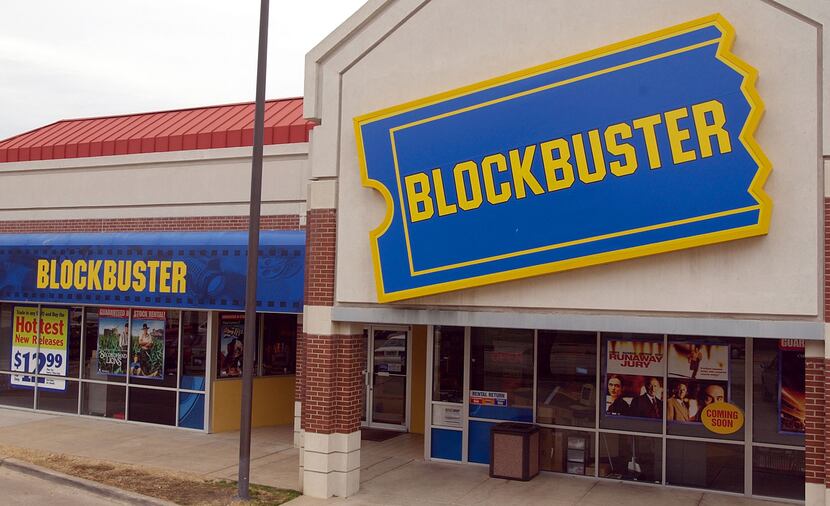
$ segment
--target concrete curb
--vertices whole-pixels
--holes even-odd
[[[151,506],[176,506],[174,503],[124,490],[111,486],[58,472],[13,458],[0,459],[0,466],[25,474],[63,485],[80,489],[107,498],[125,502],[132,505]]]

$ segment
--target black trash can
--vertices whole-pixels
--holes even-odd
[[[540,473],[540,430],[538,426],[522,423],[506,422],[494,425],[491,429],[490,448],[491,452],[490,465],[490,476],[496,478],[528,481]]]

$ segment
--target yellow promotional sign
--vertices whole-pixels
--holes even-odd
[[[743,427],[744,423],[744,414],[739,408],[726,402],[718,402],[707,405],[701,411],[700,419],[704,426],[710,431],[714,433],[723,435],[735,433]]]
[[[20,386],[33,387],[36,380],[42,389],[65,391],[66,387],[65,380],[49,377],[35,377],[34,373],[50,376],[67,376],[67,358],[69,323],[68,310],[64,308],[35,307],[27,306],[15,306],[14,311],[12,341],[11,370],[23,374],[12,375],[11,384]]]

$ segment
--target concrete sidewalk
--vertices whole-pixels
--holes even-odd
[[[292,506],[335,504],[360,505],[520,505],[640,506],[670,504],[674,506],[770,506],[778,503],[747,499],[743,497],[616,482],[548,473],[543,473],[528,483],[489,478],[486,466],[433,463],[423,461],[423,437],[415,434],[406,434],[381,442],[363,441],[361,453],[361,490],[356,496],[345,499],[319,500],[303,496],[291,502]],[[160,427],[124,423],[71,416],[58,416],[0,408],[0,444],[191,473],[208,478],[237,479],[238,433],[205,434]],[[292,427],[255,428],[252,437],[251,482],[281,488],[298,489],[298,451],[292,445]]]

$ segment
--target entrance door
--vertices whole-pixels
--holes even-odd
[[[369,327],[365,333],[367,340],[367,362],[364,374],[366,392],[364,424],[370,427],[386,428],[396,430],[407,430],[407,387],[409,332],[406,328]]]

